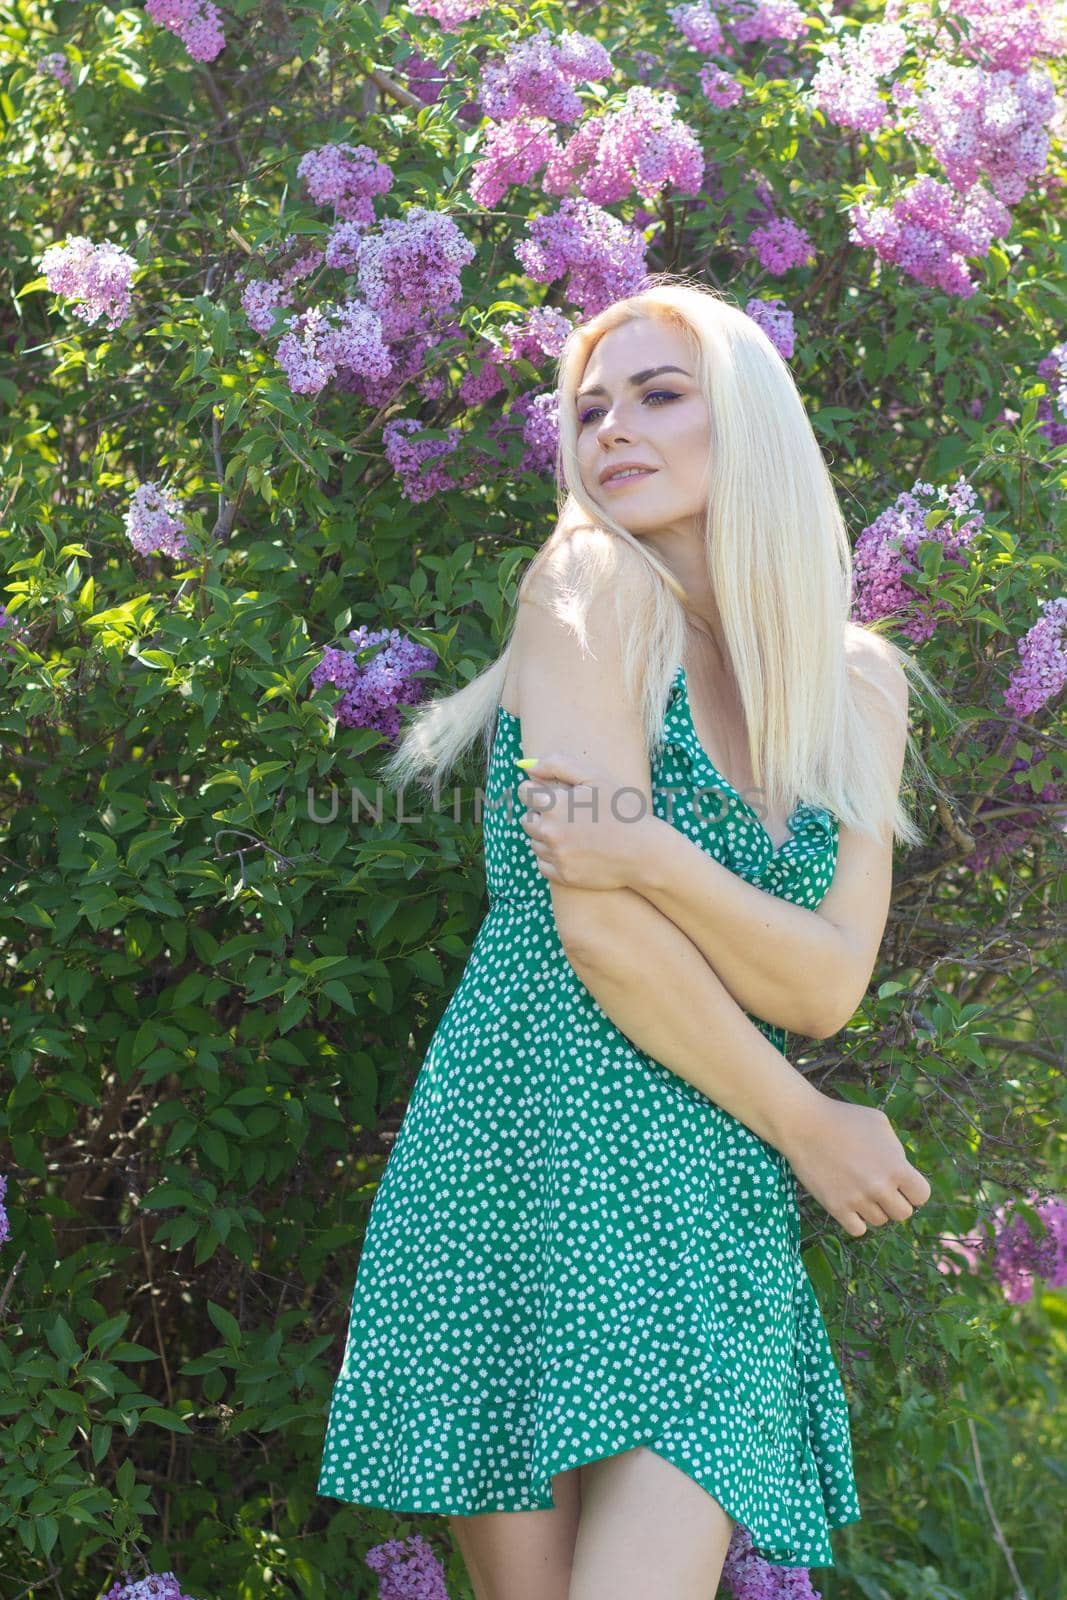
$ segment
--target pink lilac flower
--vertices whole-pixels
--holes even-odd
[[[483,66],[479,96],[485,115],[500,122],[520,117],[543,117],[555,122],[572,122],[582,115],[583,105],[574,88],[574,83],[607,78],[613,70],[610,56],[602,44],[592,37],[566,30],[556,40],[544,25],[512,47],[502,60],[491,59]]]
[[[913,585],[914,576],[922,571],[915,558],[921,541],[936,541],[942,545],[946,568],[965,566],[969,556],[965,553],[984,520],[984,513],[973,509],[977,494],[961,475],[951,490],[942,485],[937,492],[938,500],[947,504],[953,515],[944,519],[933,531],[925,527],[925,516],[932,507],[921,502],[934,496],[933,484],[918,482],[861,532],[854,551],[853,617],[863,623],[894,615],[901,632],[918,643],[931,638],[942,615],[951,615],[950,603],[937,597],[925,598]]]
[[[1037,415],[1040,421],[1037,431],[1045,435],[1054,448],[1067,442],[1067,340],[1055,346],[1039,363],[1036,370],[1038,378],[1052,389],[1052,395],[1039,398]]]
[[[49,246],[42,255],[40,265],[52,292],[84,303],[73,306],[73,314],[92,326],[102,315],[109,330],[116,328],[130,311],[130,280],[137,264],[133,257],[107,240],[96,246],[89,237],[69,237],[63,244]]]
[[[737,8],[730,17],[731,30],[736,41],[740,44],[759,42],[771,42],[778,39],[797,39],[804,36],[808,26],[804,11],[792,0],[756,0],[754,5]]]
[[[293,394],[318,394],[343,366],[378,377],[389,375],[393,361],[383,339],[380,319],[371,308],[353,299],[346,299],[343,303],[312,307],[301,314],[287,318],[288,331],[279,342],[275,355]]]
[[[135,1580],[127,1569],[120,1580],[116,1580],[103,1596],[103,1600],[192,1600],[183,1593],[181,1585],[173,1572],[168,1571],[160,1574],[150,1574],[139,1580]]]
[[[745,313],[761,327],[768,336],[778,352],[785,359],[791,359],[795,349],[795,332],[792,312],[781,298],[773,298],[768,300],[750,299],[745,306]]]
[[[455,31],[462,23],[479,15],[492,4],[494,0],[408,0],[410,10],[417,15],[427,16],[438,22],[443,31],[448,32]]]
[[[709,63],[701,67],[698,77],[701,91],[706,99],[718,109],[728,109],[742,99],[745,93],[744,87],[740,81],[716,65]]]
[[[1041,617],[1017,643],[1020,664],[1013,672],[1004,697],[1006,706],[1020,717],[1031,717],[1059,694],[1067,680],[1067,596],[1043,601]]]
[[[433,649],[403,637],[397,629],[381,629],[371,632],[364,624],[347,634],[357,651],[325,647],[321,660],[309,676],[309,693],[328,683],[344,691],[332,710],[337,722],[344,727],[377,729],[390,739],[395,739],[400,730],[399,705],[418,703],[428,691],[425,683],[411,675],[434,667],[438,659]],[[358,654],[384,641],[383,647],[366,663],[360,664]]]
[[[835,124],[870,134],[879,133],[891,118],[892,107],[879,93],[879,80],[894,71],[907,49],[908,36],[903,27],[893,22],[867,23],[857,31],[822,46],[818,64],[810,85],[812,101]]]
[[[7,1242],[12,1237],[10,1223],[5,1204],[7,1180],[6,1175],[0,1174],[0,1244]]]
[[[311,198],[316,204],[333,205],[338,220],[372,225],[376,220],[372,198],[390,191],[394,180],[392,169],[378,158],[370,146],[344,143],[329,143],[305,153],[298,164],[297,174],[304,182]]]
[[[473,164],[469,192],[475,203],[483,207],[495,207],[511,186],[528,184],[559,150],[553,125],[545,118],[534,117],[489,124],[485,131],[478,158]]]
[[[140,484],[133,494],[126,518],[126,532],[135,550],[142,555],[149,555],[158,551],[173,558],[184,557],[188,552],[188,538],[183,532],[185,524],[181,501],[174,491],[151,481]]]
[[[850,209],[850,242],[873,248],[880,259],[921,283],[967,299],[976,291],[966,264],[966,256],[986,256],[994,238],[1006,236],[1011,226],[1011,214],[995,196],[978,186],[963,195],[929,175],[920,176],[888,206],[878,206],[865,199]]]
[[[1029,180],[1044,172],[1050,147],[1048,126],[1056,107],[1056,90],[1051,76],[1044,69],[1032,69],[1022,76],[1005,70],[990,73],[978,66],[962,67],[939,58],[928,65],[924,87],[916,102],[907,130],[911,137],[928,146],[954,187],[965,191],[984,173],[1005,205],[1015,205],[1025,196]]]
[[[941,1237],[942,1253],[934,1257],[935,1268],[944,1275],[959,1276],[964,1270],[976,1272],[989,1249],[990,1242],[986,1230],[980,1225],[961,1236],[945,1235]]]
[[[64,88],[69,89],[73,87],[73,82],[66,56],[62,51],[48,53],[41,57],[37,63],[35,71],[39,74],[52,75]]]
[[[777,217],[751,231],[748,242],[755,250],[761,267],[772,274],[781,275],[794,266],[805,266],[813,257],[813,248],[809,233],[787,218]]]
[[[420,1535],[413,1535],[404,1540],[391,1540],[374,1547],[365,1558],[368,1566],[379,1575],[378,1600],[448,1600],[444,1572],[428,1542]]]
[[[809,1568],[793,1567],[768,1562],[755,1551],[751,1534],[739,1521],[733,1529],[721,1575],[721,1583],[730,1600],[821,1600],[820,1593],[812,1588]]]
[[[1062,58],[1067,53],[1067,14],[1060,0],[1029,0],[1022,6],[1015,0],[953,0],[952,13],[970,23],[969,37],[952,38],[951,47],[964,55],[981,61],[990,68],[1022,72],[1038,57]]]
[[[153,21],[175,33],[184,45],[191,59],[205,63],[215,59],[226,44],[219,10],[212,0],[146,0],[146,12]]]
[[[561,149],[550,158],[542,184],[546,194],[567,195],[575,186],[586,200],[603,206],[626,199],[633,191],[644,198],[658,195],[666,184],[672,184],[681,194],[698,194],[704,170],[704,156],[694,130],[674,116],[679,105],[675,94],[658,92],[641,85],[632,85],[618,110],[584,120]]]
[[[526,224],[530,237],[515,246],[515,254],[526,272],[537,281],[550,283],[567,276],[567,295],[589,317],[618,298],[639,291],[646,281],[645,242],[640,233],[625,226],[619,219],[585,199],[564,199],[556,213],[534,217]]]

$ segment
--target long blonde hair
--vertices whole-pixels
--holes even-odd
[[[853,555],[830,475],[789,368],[759,324],[712,289],[676,274],[656,274],[642,292],[622,298],[570,331],[558,360],[559,441],[556,458],[557,525],[519,582],[519,596],[548,558],[580,528],[604,529],[613,538],[584,541],[568,593],[560,596],[558,616],[579,631],[597,581],[612,564],[596,553],[621,541],[637,551],[648,573],[647,600],[622,636],[625,685],[642,711],[650,755],[659,750],[667,695],[684,648],[686,591],[649,545],[615,521],[584,489],[578,458],[576,393],[595,345],[610,330],[635,317],[660,317],[681,331],[691,346],[711,419],[713,459],[705,527],[707,569],[748,730],[753,776],[771,810],[783,796],[826,807],[844,825],[874,833],[891,823],[895,839],[915,845],[923,836],[901,802],[884,742],[873,737],[865,699],[856,695],[846,644],[864,629],[850,621]],[[516,605],[500,655],[465,687],[418,705],[378,776],[395,789],[416,781],[433,792],[479,733],[488,761],[518,613]],[[883,643],[911,678],[948,714],[939,690],[915,659],[875,627]],[[907,732],[904,787],[917,779],[945,797]]]

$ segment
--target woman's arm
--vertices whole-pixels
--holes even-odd
[[[550,883],[554,919],[564,948],[575,971],[617,1026],[641,1049],[699,1089],[783,1153],[785,1139],[794,1138],[824,1099],[748,1019],[687,936],[650,902],[626,887],[601,893]],[[641,716],[625,695],[619,623],[638,607],[643,573],[638,556],[620,544],[616,564],[590,604],[585,626],[585,650],[579,647],[562,601],[569,601],[567,572],[550,569],[525,591],[516,626],[523,749],[561,746],[596,761],[610,757],[622,783],[635,785],[651,810],[651,776]],[[611,952],[600,936],[603,917],[610,917],[614,930]]]
[[[570,808],[565,802],[541,811],[533,841],[539,860],[560,881],[593,886],[597,870],[593,858],[610,856],[616,878],[655,906],[688,936],[744,1011],[793,1032],[821,1039],[838,1031],[853,1015],[868,987],[888,913],[892,876],[892,843],[841,826],[834,882],[817,909],[805,908],[756,886],[722,864],[680,830],[649,812],[638,820],[605,825],[580,803]],[[902,769],[907,727],[907,681],[896,663],[873,638],[855,651],[855,663],[873,734],[890,749],[898,779]],[[608,964],[620,960],[629,932],[618,924],[614,901],[603,895],[588,907],[591,939]],[[547,755],[531,775],[530,805],[539,808],[536,788],[581,781],[581,771],[565,754]],[[870,683],[881,684],[888,699],[866,692]]]
[[[626,889],[608,891],[619,935],[609,948],[595,940],[586,945],[571,936],[565,944],[567,958],[578,977],[623,1034],[651,1057],[677,1074],[787,1157],[801,1145],[824,1098],[746,1016],[685,934],[642,896]]]

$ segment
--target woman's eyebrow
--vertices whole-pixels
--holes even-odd
[[[669,372],[679,372],[686,376],[692,376],[686,370],[674,365],[665,365],[659,367],[648,369],[633,375],[629,380],[630,385],[635,387],[662,373]],[[601,385],[595,385],[581,389],[574,398],[579,401],[584,395],[599,394],[605,394],[609,392]]]

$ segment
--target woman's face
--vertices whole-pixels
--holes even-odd
[[[590,356],[577,392],[578,457],[585,491],[633,535],[672,529],[688,531],[702,523],[709,492],[711,433],[708,410],[688,342],[673,325],[659,320],[642,317],[620,325],[603,336]],[[600,476],[628,463],[635,463],[652,470],[642,475],[604,483]]]

